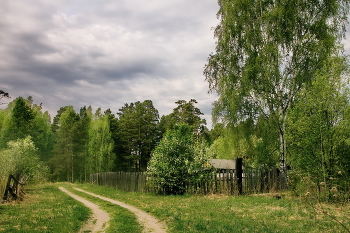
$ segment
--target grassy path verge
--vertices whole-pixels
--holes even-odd
[[[159,219],[167,224],[169,233],[175,233],[182,232],[186,233],[199,232],[213,233],[240,232],[317,232],[346,232],[341,226],[322,212],[317,211],[304,200],[288,197],[277,199],[270,196],[226,196],[222,195],[194,196],[187,195],[183,196],[159,196],[151,194],[131,193],[127,193],[108,187],[89,185],[87,184],[74,186],[94,193],[127,203],[152,214]],[[349,227],[350,206],[348,203],[346,206],[326,205],[324,207],[327,212]]]
[[[0,205],[0,232],[9,232],[13,233],[22,232],[30,233],[45,232],[60,232],[65,233],[78,232],[91,213],[89,209],[82,204],[78,202],[59,190],[56,185],[45,184],[45,185],[28,186],[26,190],[27,195],[25,196],[24,201],[16,202]]]

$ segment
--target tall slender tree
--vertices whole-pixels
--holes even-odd
[[[76,138],[77,148],[76,152],[80,160],[77,164],[77,169],[79,172],[79,177],[76,177],[81,181],[85,181],[85,183],[88,179],[87,163],[88,153],[89,133],[90,123],[92,119],[91,114],[91,109],[90,107],[86,108],[86,106],[85,106],[80,109],[79,114],[79,122],[78,120],[77,125]]]
[[[88,154],[89,173],[94,173],[107,172],[111,171],[114,165],[114,161],[115,157],[113,153],[114,145],[110,129],[110,123],[108,114],[104,115],[98,114],[95,115],[90,124],[89,131]]]
[[[124,105],[118,112],[119,117],[120,137],[122,144],[123,153],[118,155],[128,160],[129,166],[128,170],[146,170],[148,160],[150,159],[151,153],[159,139],[159,129],[158,131],[159,115],[158,110],[153,105],[152,100],[146,100],[143,102],[138,101],[134,103]]]
[[[219,95],[219,100],[215,103],[214,116],[235,123],[251,117],[256,117],[262,115],[273,122],[279,133],[280,169],[286,175],[286,120],[288,116],[288,112],[302,87],[308,85],[315,77],[315,73],[321,68],[330,56],[334,55],[337,43],[343,36],[349,8],[349,0],[331,0],[327,1],[317,0],[218,0],[220,8],[217,15],[220,21],[215,30],[215,36],[217,40],[216,53],[210,55],[204,71],[205,76],[211,91],[216,91]]]
[[[54,155],[50,161],[52,167],[54,178],[58,180],[62,180],[74,182],[76,177],[76,164],[79,160],[76,153],[77,149],[76,138],[77,122],[79,122],[79,116],[74,110],[72,106],[68,106],[65,111],[61,114],[59,122],[60,128],[55,132]]]

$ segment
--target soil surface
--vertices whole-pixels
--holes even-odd
[[[120,206],[129,210],[134,213],[137,217],[140,223],[144,228],[144,233],[166,233],[167,228],[165,224],[161,222],[151,215],[135,207],[116,200],[112,199],[89,192],[78,188],[73,188],[79,191],[101,199]],[[86,206],[92,210],[93,214],[89,221],[79,232],[104,232],[108,228],[109,224],[110,217],[109,217],[108,213],[100,209],[99,206],[83,198],[68,191],[64,187],[59,187],[60,190],[66,193],[75,199],[81,202]]]
[[[82,192],[109,202],[120,206],[129,210],[134,213],[137,217],[140,223],[140,224],[144,226],[144,233],[151,233],[149,232],[156,233],[165,233],[167,229],[166,225],[158,220],[156,218],[149,214],[133,206],[124,203],[119,201],[95,194],[78,188],[73,188],[75,189]]]
[[[104,232],[109,227],[109,223],[108,223],[110,219],[109,214],[105,211],[100,209],[99,206],[81,197],[70,192],[64,188],[63,187],[59,187],[60,190],[68,194],[68,195],[81,202],[86,206],[92,210],[92,215],[88,222],[79,232],[83,233],[84,232],[93,232],[91,233]]]

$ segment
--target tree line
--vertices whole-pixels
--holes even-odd
[[[160,117],[158,111],[151,100],[140,101],[126,104],[115,114],[109,109],[103,112],[100,107],[94,112],[91,106],[81,108],[77,113],[72,106],[61,107],[57,112],[56,116],[51,121],[49,113],[42,111],[42,106],[34,103],[30,96],[26,99],[19,97],[7,105],[6,109],[0,111],[0,149],[4,151],[8,149],[12,142],[22,140],[30,141],[36,150],[38,159],[48,166],[51,179],[55,181],[87,181],[90,173],[96,173],[114,171],[146,171],[152,152],[167,130],[173,129],[176,124],[184,123],[192,126],[199,138],[208,133],[205,120],[200,117],[204,114],[196,107],[197,101],[193,99],[189,101],[181,100],[176,102],[176,107],[171,114]]]

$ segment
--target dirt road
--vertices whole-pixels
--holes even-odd
[[[101,196],[78,188],[73,188],[79,191],[101,199],[120,206],[129,210],[134,213],[137,217],[140,223],[144,228],[144,233],[166,233],[167,228],[165,224],[161,222],[149,214],[135,207],[116,200]],[[81,202],[88,207],[93,211],[93,215],[91,221],[79,231],[82,232],[89,231],[94,232],[104,232],[108,228],[109,224],[108,222],[110,218],[107,212],[102,210],[95,204],[84,199],[79,196],[72,193],[68,191],[62,187],[59,187],[60,190],[66,193],[75,199]]]
[[[83,198],[70,192],[64,188],[63,187],[59,187],[59,189],[75,199],[80,202],[81,202],[86,206],[92,210],[92,216],[89,220],[87,224],[79,231],[82,232],[93,232],[91,233],[104,232],[109,227],[109,223],[108,223],[110,219],[109,214],[105,211],[101,210],[97,205],[91,202],[90,202]]]
[[[144,232],[147,233],[151,233],[149,232],[156,233],[165,233],[166,231],[166,225],[158,220],[154,217],[147,213],[135,207],[116,200],[101,196],[78,188],[73,188],[75,189],[82,192],[109,202],[118,205],[131,211],[136,215],[139,221],[144,227]]]

